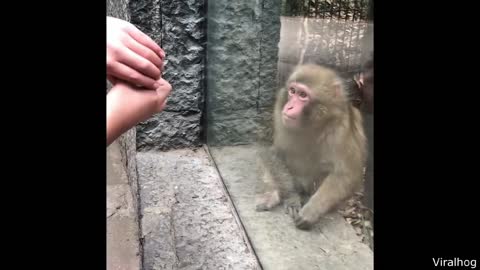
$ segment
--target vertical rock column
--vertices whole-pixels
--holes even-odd
[[[165,110],[137,126],[137,147],[138,151],[157,150],[164,150],[196,146],[201,145],[201,122],[204,104],[205,37],[205,5],[203,0],[173,0],[169,1],[153,0],[136,0],[130,2],[131,21],[141,30],[147,34],[163,48],[166,54],[165,70],[163,76],[171,84],[173,89]]]

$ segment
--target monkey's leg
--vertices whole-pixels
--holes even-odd
[[[258,174],[260,181],[259,185],[263,187],[262,193],[256,195],[256,211],[267,211],[271,209],[280,203],[281,199],[280,192],[277,184],[272,174],[273,160],[273,152],[271,147],[269,148],[263,148],[259,150],[259,154],[257,157],[257,166]]]
[[[264,194],[258,195],[257,194],[256,201],[256,210],[259,211],[266,211],[270,210],[276,206],[281,202],[280,192],[277,190],[271,190],[273,191],[262,193]]]
[[[326,214],[334,207],[346,199],[353,191],[356,184],[353,180],[354,178],[344,175],[333,174],[328,176],[323,183],[299,212],[295,220],[296,227],[300,229],[307,230],[311,228],[313,224],[317,222],[321,216]]]
[[[279,205],[282,199],[282,180],[288,177],[286,168],[283,163],[278,154],[272,147],[267,150],[262,151],[260,155],[257,163],[259,176],[261,180],[261,184],[265,185],[265,191],[261,194],[256,196],[256,211],[266,211],[271,209]]]
[[[303,186],[302,186],[300,178],[291,176],[288,178],[284,178],[285,182],[283,186],[284,188],[282,195],[285,197],[284,202],[285,213],[287,214],[295,220],[298,216],[298,214],[302,207],[308,199],[308,193],[307,195]],[[286,181],[288,179],[291,181]]]
[[[264,170],[262,174],[262,180],[266,187],[264,193],[256,196],[256,211],[267,211],[273,208],[278,205],[281,201],[281,197],[280,190],[277,185],[272,175],[269,170]]]

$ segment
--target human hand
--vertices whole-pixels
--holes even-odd
[[[119,136],[140,122],[145,121],[154,114],[163,110],[166,104],[167,100],[172,88],[170,84],[162,78],[156,82],[160,85],[155,91],[139,88],[123,81],[117,81],[115,85],[107,95],[107,146]]]
[[[158,81],[161,76],[163,68],[163,61],[165,57],[165,53],[153,40],[130,23],[113,17],[107,17],[107,77],[113,85],[118,79],[123,80],[132,84],[153,90],[159,88]]]

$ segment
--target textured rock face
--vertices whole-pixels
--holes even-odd
[[[196,145],[200,143],[199,137],[200,129],[200,113],[189,114],[188,112],[173,112],[165,111],[149,119],[140,125],[137,135],[137,143],[139,151],[146,150],[165,150],[177,147],[182,147]]]
[[[208,87],[207,96],[207,136],[209,145],[227,145],[249,143],[255,141],[257,131],[263,133],[267,132],[261,123],[271,117],[270,113],[276,87],[278,44],[280,36],[280,0],[265,0],[263,1],[209,1],[208,8],[208,22],[207,83]]]
[[[175,148],[198,146],[200,142],[202,113],[204,101],[205,37],[205,6],[204,1],[196,0],[181,1],[177,0],[170,1],[150,0],[136,0],[130,2],[129,6],[131,15],[131,22],[162,46],[166,54],[164,78],[172,84],[172,93],[163,112],[154,116],[145,122],[137,125],[137,147],[138,151],[153,150],[165,150]]]
[[[174,86],[165,111],[153,117],[137,126],[137,147],[138,151],[157,150],[197,146],[202,142],[203,129],[208,129],[209,144],[240,144],[254,141],[256,132],[266,132],[259,126],[258,122],[270,118],[269,113],[276,87],[278,43],[280,35],[280,0],[247,1],[208,1],[208,30],[206,24],[206,1],[196,0],[178,1],[144,0],[130,1],[131,21],[163,47],[167,56],[164,77]],[[205,94],[206,39],[208,31],[208,95]],[[202,123],[204,110],[208,115],[208,123]],[[205,110],[205,96],[209,96]]]
[[[109,16],[129,21],[130,17],[128,11],[128,6],[129,0],[107,0],[107,16]]]

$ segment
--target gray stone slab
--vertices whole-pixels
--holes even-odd
[[[113,216],[107,220],[107,270],[140,270],[140,260],[141,258],[138,243],[138,233],[137,224],[131,217],[121,216]]]
[[[166,152],[143,152],[137,154],[137,161],[139,177],[141,205],[141,223],[143,243],[143,265],[145,270],[156,269],[260,269],[254,255],[247,245],[243,232],[237,223],[224,190],[218,174],[212,165],[204,149],[194,150],[185,149]]]
[[[122,161],[120,146],[118,142],[113,142],[107,149],[107,185],[128,184],[128,180],[126,172],[124,165]]]
[[[325,218],[311,231],[303,231],[296,229],[290,217],[280,208],[270,212],[256,212],[254,196],[257,178],[255,164],[255,148],[251,146],[235,146],[233,147],[210,147],[210,151],[217,165],[242,222],[263,268],[267,270],[308,269],[327,269],[331,270],[344,269],[373,269],[373,254],[369,247],[362,243],[351,226],[339,215],[334,213]]]
[[[121,148],[118,141],[111,144],[107,149],[107,224],[107,270],[137,270],[141,269],[141,261],[139,237],[139,232],[136,206],[131,186],[128,181],[126,167],[122,158]]]

